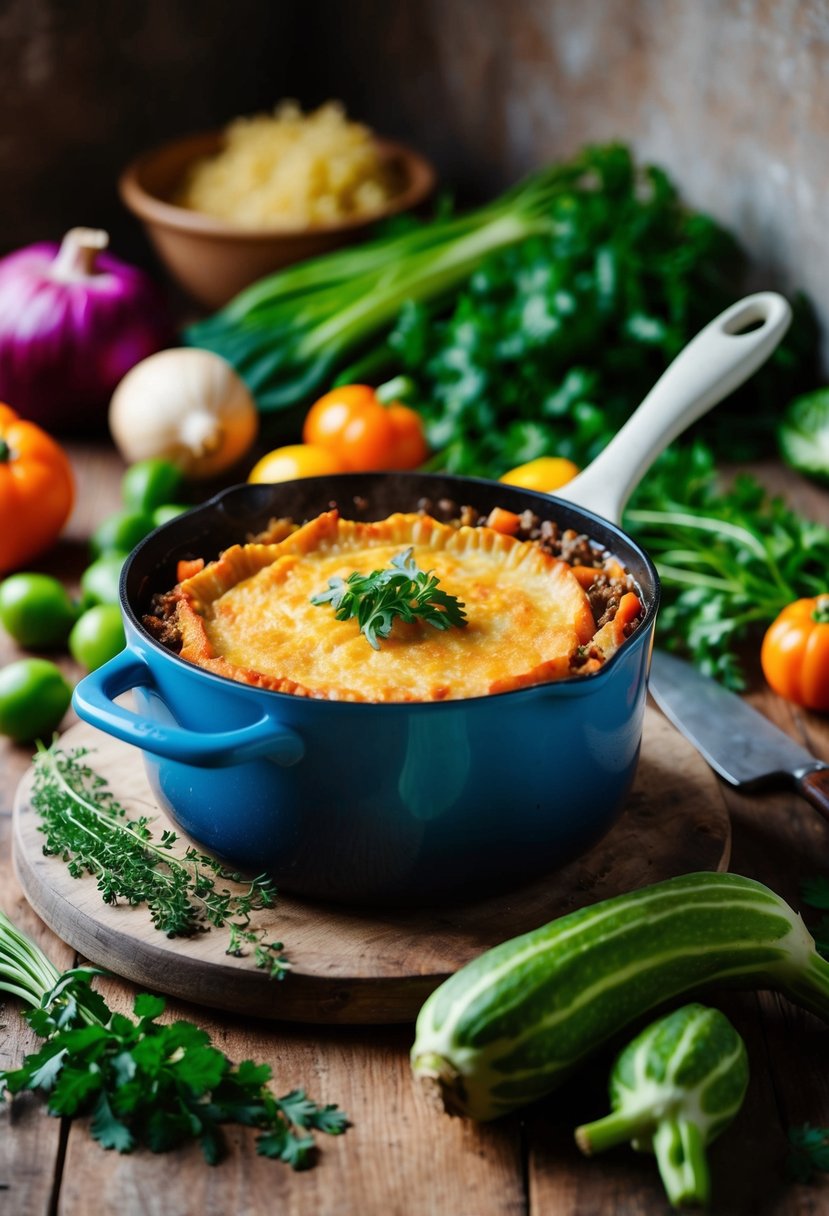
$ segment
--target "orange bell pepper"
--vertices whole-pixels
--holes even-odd
[[[69,459],[60,446],[40,427],[19,417],[8,405],[0,404],[0,575],[19,568],[49,548],[53,544],[69,516],[74,500],[74,480]]]

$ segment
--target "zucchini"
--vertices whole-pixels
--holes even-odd
[[[610,1081],[611,1114],[575,1130],[576,1143],[588,1156],[630,1139],[634,1150],[654,1152],[669,1201],[674,1206],[706,1206],[709,1197],[710,1177],[704,1150],[732,1121],[743,1103],[749,1076],[747,1053],[742,1039],[721,1011],[690,1003],[651,1024],[622,1051],[613,1065]]]
[[[646,1012],[681,993],[712,983],[776,989],[829,1022],[829,964],[817,954],[813,940],[798,915],[779,896],[758,882],[732,874],[701,873],[682,876],[586,907],[487,951],[441,984],[425,1002],[418,1017],[411,1059],[414,1074],[437,1093],[447,1111],[486,1121],[549,1093],[589,1054]]]

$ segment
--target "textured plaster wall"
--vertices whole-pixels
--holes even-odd
[[[583,144],[618,138],[633,145],[639,156],[667,167],[692,205],[708,210],[736,231],[756,263],[758,285],[805,288],[813,299],[827,328],[829,321],[829,0],[421,0],[417,3],[360,2],[331,7],[338,55],[325,65],[328,89],[352,92],[355,106],[376,126],[416,140],[436,157],[444,176],[476,195],[504,185],[543,161],[572,153]]]
[[[381,132],[409,139],[431,155],[462,197],[483,197],[543,161],[569,154],[586,142],[619,138],[669,170],[692,205],[707,209],[736,230],[756,263],[758,284],[806,288],[829,329],[829,242],[826,235],[829,176],[829,0],[129,0],[0,0],[0,56],[5,84],[0,99],[0,250],[59,232],[71,223],[109,224],[117,240],[142,254],[141,236],[119,205],[114,187],[118,171],[132,154],[174,134],[204,128],[293,94],[308,105],[336,95]]]

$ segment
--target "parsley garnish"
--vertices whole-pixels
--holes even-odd
[[[439,588],[437,575],[419,569],[413,557],[412,546],[391,559],[390,567],[364,576],[356,571],[347,578],[337,577],[329,579],[328,590],[311,596],[311,603],[317,605],[332,604],[337,620],[343,621],[356,617],[361,631],[374,649],[379,651],[381,638],[389,638],[395,618],[407,622],[421,620],[440,630],[455,626],[462,627],[467,624],[463,601]]]
[[[135,996],[132,1018],[111,1009],[91,985],[96,970],[81,967],[60,974],[44,953],[0,912],[0,991],[8,991],[33,1006],[24,1016],[44,1044],[17,1069],[0,1070],[0,1096],[31,1090],[46,1094],[49,1113],[56,1116],[91,1116],[90,1133],[103,1147],[125,1153],[140,1145],[164,1153],[195,1139],[209,1164],[218,1164],[225,1152],[222,1124],[235,1124],[258,1128],[257,1152],[301,1169],[312,1165],[315,1146],[312,1131],[336,1136],[348,1128],[347,1116],[334,1105],[318,1106],[299,1088],[279,1097],[270,1089],[271,1067],[248,1060],[234,1064],[212,1044],[206,1032],[190,1021],[158,1022],[165,1009],[164,998],[144,993]]]
[[[276,890],[270,877],[264,874],[249,879],[225,869],[219,861],[189,846],[181,855],[173,851],[179,836],[169,829],[154,839],[147,816],[129,819],[125,808],[115,800],[104,779],[85,763],[85,748],[66,753],[54,748],[40,748],[35,758],[32,804],[41,818],[45,854],[61,857],[73,877],[94,876],[105,904],[146,905],[155,927],[170,937],[191,936],[212,926],[229,930],[227,953],[239,958],[250,949],[256,966],[267,971],[272,978],[283,978],[290,965],[282,953],[282,943],[267,940],[262,932],[251,927],[252,914],[275,905]],[[216,884],[218,879],[244,885],[238,892]]]

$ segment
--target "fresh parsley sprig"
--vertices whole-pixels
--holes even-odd
[[[32,1005],[25,1018],[44,1043],[16,1069],[0,1071],[0,1096],[36,1090],[46,1095],[49,1114],[70,1117],[91,1115],[90,1133],[103,1147],[125,1153],[140,1145],[161,1153],[196,1140],[209,1164],[217,1164],[226,1152],[222,1125],[235,1124],[258,1128],[257,1152],[300,1169],[313,1165],[315,1146],[313,1131],[336,1136],[348,1128],[347,1116],[334,1105],[318,1106],[299,1088],[279,1097],[270,1089],[271,1067],[248,1060],[235,1064],[211,1043],[209,1035],[195,1024],[183,1020],[162,1024],[158,1020],[165,1010],[164,998],[144,993],[135,996],[132,1018],[112,1010],[90,984],[97,971],[82,967],[60,974],[43,952],[0,911],[0,987]]]
[[[105,780],[85,762],[86,748],[67,753],[53,746],[39,749],[34,761],[33,806],[40,816],[45,854],[61,857],[73,877],[94,876],[105,904],[146,905],[155,927],[170,937],[191,936],[210,927],[227,928],[230,938],[226,953],[239,957],[251,949],[254,963],[275,978],[283,978],[290,966],[280,942],[270,941],[251,925],[252,914],[275,905],[276,891],[271,878],[265,874],[249,879],[225,869],[219,861],[189,846],[182,854],[174,851],[179,836],[168,829],[157,838],[151,833],[149,817],[129,818],[125,807],[115,799]],[[217,884],[221,880],[245,885],[238,892]]]
[[[687,652],[700,669],[738,690],[746,687],[738,648],[743,641],[759,637],[789,601],[826,592],[829,563],[829,528],[804,517],[768,493],[756,478],[742,472],[724,487],[719,480],[712,450],[698,439],[690,444],[673,444],[644,479],[624,517],[625,526],[656,562],[664,592],[657,626],[662,645]]]
[[[463,601],[440,588],[437,576],[419,569],[413,557],[413,546],[393,557],[388,568],[365,575],[355,571],[346,580],[339,576],[329,579],[328,590],[311,596],[311,603],[317,605],[332,604],[337,620],[343,621],[356,617],[361,631],[374,649],[379,651],[381,638],[388,638],[396,618],[406,622],[421,620],[440,630],[445,630],[453,626],[462,627],[467,624]]]

